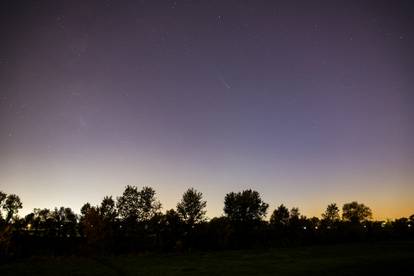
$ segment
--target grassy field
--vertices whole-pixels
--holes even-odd
[[[234,251],[198,253],[179,255],[159,255],[125,256],[102,258],[88,258],[68,257],[60,258],[38,257],[27,260],[0,265],[0,275],[141,275],[291,275],[412,275],[414,260],[414,242],[387,242],[367,244],[355,244],[328,246],[320,246],[274,249],[263,251]]]

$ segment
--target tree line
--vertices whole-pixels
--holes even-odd
[[[248,248],[265,248],[306,244],[414,238],[414,215],[389,221],[372,221],[372,210],[367,206],[355,201],[342,205],[342,215],[336,203],[329,204],[320,218],[301,215],[299,209],[295,207],[290,209],[282,204],[271,212],[269,221],[265,220],[270,205],[265,203],[258,192],[250,189],[226,194],[224,200],[223,216],[206,219],[207,202],[203,198],[203,194],[193,188],[189,188],[182,196],[175,209],[166,210],[163,214],[161,204],[154,189],[150,187],[127,186],[122,195],[115,199],[111,196],[105,196],[99,205],[93,206],[89,203],[84,204],[79,215],[70,208],[36,209],[24,217],[19,217],[18,212],[22,207],[22,202],[17,195],[0,192],[0,258],[20,257],[43,254],[47,255],[96,254],[117,254],[153,251],[166,252],[182,252],[194,250],[214,250]]]

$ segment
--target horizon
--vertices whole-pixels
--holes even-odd
[[[372,216],[372,220],[377,221],[385,221],[398,219],[404,217],[408,218],[410,216],[414,214],[411,209],[407,208],[405,214],[407,215],[397,215],[393,217],[389,216],[382,216],[377,213],[375,209],[365,202],[357,200],[345,200],[342,202],[334,202],[336,201],[327,202],[325,206],[320,210],[319,214],[315,213],[309,213],[305,210],[298,204],[289,205],[283,202],[279,203],[275,203],[270,201],[266,201],[266,195],[262,194],[261,195],[264,200],[264,202],[270,204],[264,220],[268,221],[272,212],[279,206],[283,204],[283,205],[289,209],[295,208],[299,208],[300,214],[308,218],[314,217],[321,218],[321,214],[325,211],[327,206],[332,203],[336,203],[340,210],[340,215],[342,215],[342,207],[345,203],[349,203],[355,201],[362,203],[370,207],[373,213]],[[30,214],[36,209],[45,209],[53,210],[56,208],[64,207],[68,207],[72,209],[77,215],[80,215],[80,210],[83,205],[87,203],[91,204],[91,206],[99,206],[104,196],[111,196],[116,202],[118,197],[122,195],[122,190],[120,194],[114,195],[105,195],[97,202],[86,201],[80,205],[82,206],[76,207],[63,205],[35,207],[30,210],[27,208],[25,208],[24,200],[22,197],[23,207],[17,215],[22,218],[26,215]],[[208,207],[209,205],[204,193],[203,192],[203,197],[207,202],[206,215],[207,221],[215,217],[220,217],[225,216],[222,207],[219,212],[213,213]],[[161,203],[161,212],[164,213],[169,210],[172,209],[176,210],[176,206],[179,202],[184,191],[177,197],[177,201],[175,205],[167,207],[163,204],[162,200],[160,199],[158,191],[156,189],[156,197]],[[144,186],[129,185],[131,186],[135,186],[139,189]],[[230,191],[228,192],[241,192],[242,190],[238,191]],[[223,208],[224,206],[224,194],[223,196]],[[5,190],[6,194],[12,194],[12,192],[8,193]],[[390,210],[394,212],[397,210]]]
[[[4,40],[0,46],[0,191],[19,195],[23,203],[22,216],[38,208],[71,207],[77,214],[86,201],[97,206],[106,195],[120,196],[127,185],[154,187],[164,211],[174,208],[187,188],[192,187],[203,193],[209,218],[223,215],[224,194],[250,189],[257,190],[269,207],[267,218],[277,206],[298,207],[302,215],[320,217],[329,203],[337,203],[340,209],[345,202],[357,201],[371,207],[374,219],[383,220],[411,216],[414,212],[414,80],[413,76],[414,60],[413,3],[390,1],[302,2],[266,1],[259,3],[240,1],[140,1],[30,2],[6,1],[0,4],[0,33]]]

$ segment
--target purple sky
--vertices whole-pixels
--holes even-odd
[[[222,214],[224,193],[250,188],[258,190],[272,209],[282,203],[290,207],[298,206],[305,215],[320,215],[328,203],[358,200],[372,207],[375,218],[390,218],[414,214],[414,54],[414,4],[410,1],[2,1],[0,11],[0,191],[19,194],[24,204],[23,215],[36,207],[70,206],[77,212],[84,202],[98,204],[105,195],[119,196],[126,185],[154,186],[165,209],[173,208],[189,186],[204,192],[210,218]]]

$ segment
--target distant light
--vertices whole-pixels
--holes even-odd
[[[331,226],[327,226],[328,229],[331,229]]]
[[[30,223],[28,224],[27,225],[27,229],[30,230],[32,226]]]
[[[411,228],[411,224],[408,224],[408,227]]]
[[[366,228],[368,226],[365,225],[362,227]]]
[[[305,230],[308,228],[305,226],[302,228]]]
[[[318,226],[315,226],[316,231],[318,228]]]

